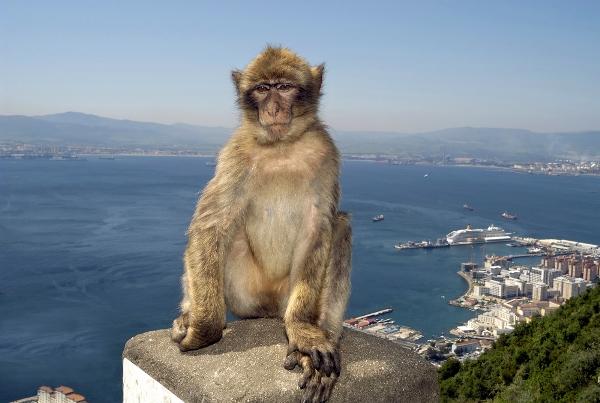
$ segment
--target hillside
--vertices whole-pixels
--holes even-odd
[[[518,325],[510,335],[502,336],[495,344],[493,348],[481,355],[479,359],[465,362],[462,366],[457,360],[449,360],[439,370],[442,401],[548,402],[552,401],[569,402],[600,402],[600,287],[596,287],[583,295],[570,300],[554,314],[541,318],[537,318],[529,324]]]
[[[0,141],[17,141],[35,144],[82,145],[112,147],[167,148],[192,148],[204,151],[217,151],[231,133],[231,129],[216,127],[208,127],[179,124],[169,125],[164,124],[113,119],[75,112],[67,112],[58,114],[31,117],[14,115],[10,116],[0,116]]]
[[[559,159],[600,159],[600,131],[569,133],[537,133],[521,129],[462,127],[422,133],[351,132],[332,129],[332,133],[342,153],[374,153],[393,154],[410,157],[440,158],[444,156],[457,157],[471,157],[483,159],[507,161],[543,161]],[[74,112],[67,112],[53,115],[36,116],[0,115],[0,142],[23,142],[35,144],[80,145],[121,148],[132,147],[149,149],[164,148],[216,152],[232,132],[232,128],[212,127],[178,124],[164,124],[114,119]]]

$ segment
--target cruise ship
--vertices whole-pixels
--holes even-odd
[[[466,229],[456,230],[449,233],[446,238],[449,245],[460,245],[495,242],[502,242],[511,240],[510,233],[506,232],[501,228],[491,225],[486,229],[473,229],[469,224]]]

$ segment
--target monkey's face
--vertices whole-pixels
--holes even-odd
[[[280,139],[286,134],[289,129],[293,119],[293,107],[300,90],[293,82],[274,80],[273,81],[260,83],[252,89],[250,96],[258,111],[258,119],[260,124],[269,134],[273,140]]]
[[[267,144],[282,140],[295,138],[303,133],[308,126],[317,119],[317,114],[324,67],[323,65],[312,67],[303,59],[288,49],[268,47],[260,54],[242,71],[234,70],[232,74],[238,97],[238,103],[242,109],[245,122],[258,129],[252,132],[260,143]]]

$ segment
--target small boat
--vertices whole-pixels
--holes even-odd
[[[205,166],[210,167],[216,167],[217,163],[213,161],[207,161],[209,162],[205,162]]]
[[[506,211],[505,211],[500,215],[504,218],[508,220],[516,220],[517,218],[517,216],[513,214]]]
[[[527,249],[527,250],[529,254],[536,254],[541,253],[544,251],[540,248],[536,247],[531,247]]]
[[[372,221],[375,222],[381,221],[384,220],[384,216],[385,215],[382,214],[372,217]]]
[[[425,174],[424,173],[424,178],[425,178],[429,177],[429,173]]]
[[[464,203],[463,208],[466,210],[470,211],[474,211],[474,208],[467,204],[465,204]]]

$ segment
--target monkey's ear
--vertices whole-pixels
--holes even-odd
[[[242,76],[242,72],[238,70],[233,70],[231,73],[232,80],[235,86],[237,92],[240,93],[240,83]]]
[[[317,93],[320,93],[322,86],[323,78],[325,70],[325,64],[320,64],[320,65],[312,67],[311,68],[311,72]]]

